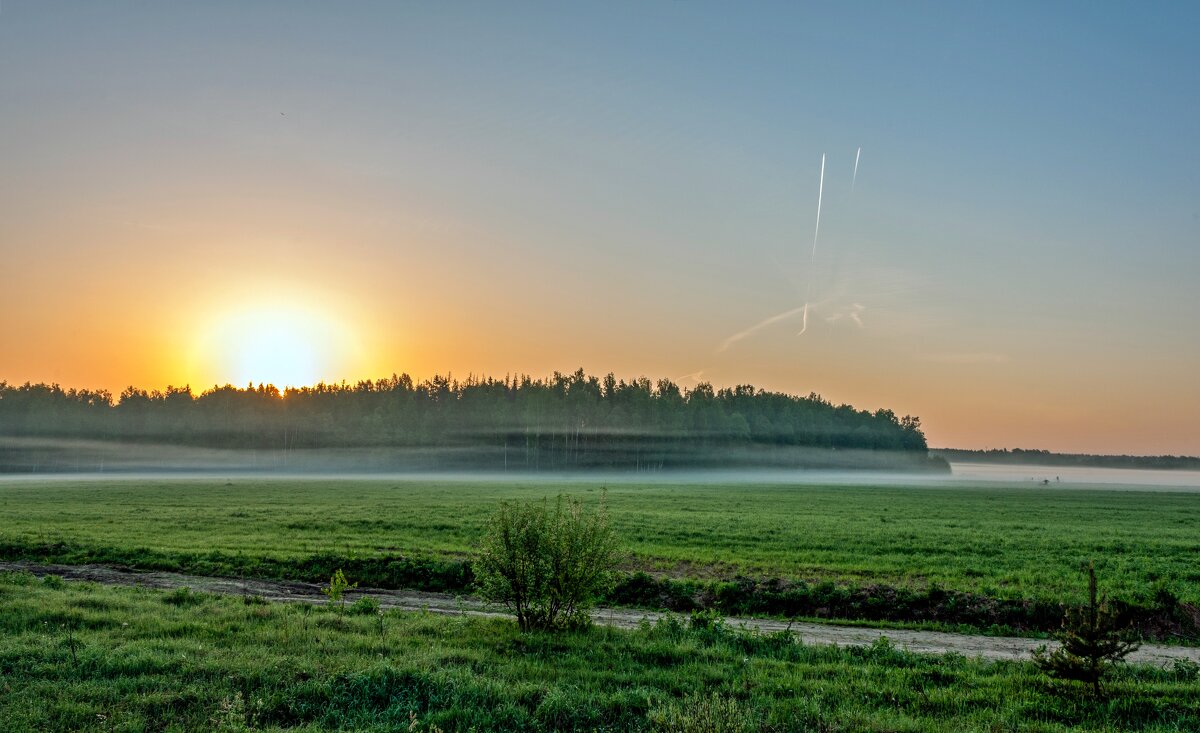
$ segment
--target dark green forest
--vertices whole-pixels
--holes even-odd
[[[116,396],[104,390],[65,389],[56,384],[0,384],[0,436],[149,443],[204,448],[298,451],[313,449],[460,449],[459,459],[481,467],[538,469],[572,467],[648,468],[751,464],[765,460],[772,465],[806,465],[814,455],[835,451],[888,454],[919,468],[931,468],[919,419],[882,409],[871,412],[829,402],[814,393],[804,398],[743,385],[719,390],[704,382],[686,391],[669,380],[600,378],[578,371],[539,380],[528,376],[458,380],[442,375],[418,383],[407,375],[353,384],[328,384],[280,390],[272,385],[215,387],[196,395],[188,386],[149,391],[131,387]],[[841,465],[817,458],[816,464]]]

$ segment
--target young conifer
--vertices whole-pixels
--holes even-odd
[[[1089,563],[1087,570],[1089,581],[1088,603],[1084,607],[1067,609],[1058,637],[1061,646],[1048,654],[1043,646],[1035,656],[1034,661],[1044,671],[1057,678],[1080,681],[1091,685],[1096,696],[1101,695],[1101,679],[1108,670],[1138,648],[1138,644],[1130,640],[1119,625],[1117,616],[1105,598],[1097,599],[1097,581],[1093,563]]]

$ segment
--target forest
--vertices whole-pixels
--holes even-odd
[[[56,384],[0,384],[0,437],[112,441],[208,448],[290,451],[339,448],[459,449],[470,454],[472,464],[535,469],[565,467],[662,467],[757,463],[770,454],[774,465],[805,462],[798,456],[837,451],[896,454],[916,467],[930,468],[926,442],[918,418],[880,409],[873,412],[831,403],[812,393],[807,398],[744,386],[716,389],[704,382],[686,390],[669,380],[599,378],[580,371],[540,379],[527,376],[496,378],[436,376],[418,383],[405,374],[385,379],[280,390],[272,385],[220,386],[195,394],[188,386],[151,391],[129,387],[116,397],[104,390],[66,389]]]

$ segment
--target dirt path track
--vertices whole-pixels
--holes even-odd
[[[938,654],[955,652],[966,656],[997,660],[1028,659],[1036,648],[1048,642],[1035,639],[954,634],[949,633],[785,622],[731,617],[726,620],[733,626],[772,632],[790,629],[806,643],[851,646],[869,645],[884,635],[897,646],[914,652]],[[37,576],[56,575],[68,580],[97,582],[102,584],[168,589],[186,586],[196,591],[229,595],[255,595],[274,602],[324,603],[326,599],[318,585],[304,582],[210,577],[163,572],[140,572],[95,565],[44,565],[15,562],[0,562],[0,571],[27,571]],[[350,602],[366,594],[378,600],[382,608],[452,614],[503,616],[507,614],[489,610],[475,598],[425,592],[362,588],[347,594]],[[1200,647],[1191,647],[1145,644],[1127,658],[1132,662],[1165,666],[1179,658],[1200,663]],[[603,608],[592,614],[597,623],[625,628],[634,627],[644,620],[652,622],[664,616],[660,613],[630,609]]]

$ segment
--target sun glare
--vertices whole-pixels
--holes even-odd
[[[239,385],[269,383],[278,387],[310,385],[322,380],[331,380],[345,366],[350,350],[346,332],[333,319],[303,307],[274,305],[249,307],[228,312],[217,319],[200,346],[200,360],[215,378],[209,381]]]

